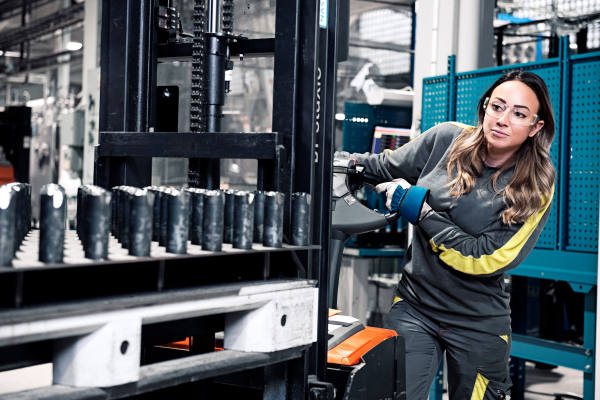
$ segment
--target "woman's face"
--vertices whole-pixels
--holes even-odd
[[[544,122],[535,117],[539,111],[539,102],[533,90],[520,81],[513,80],[502,83],[494,89],[489,98],[484,116],[483,129],[488,148],[488,154],[501,155],[509,157],[516,152],[528,137],[532,137],[540,131],[544,124]]]

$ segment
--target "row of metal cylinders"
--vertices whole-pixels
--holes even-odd
[[[111,192],[91,184],[78,188],[76,222],[77,234],[82,244],[86,258],[97,260],[109,258],[109,233],[113,234],[131,256],[150,256],[151,242],[155,241],[169,253],[186,254],[188,241],[207,251],[222,251],[222,243],[231,243],[233,248],[251,249],[255,242],[267,247],[283,247],[283,216],[285,195],[280,192],[213,190],[151,186],[144,188],[125,186],[113,187]],[[31,185],[17,183],[0,187],[0,265],[9,266],[20,244],[31,228]],[[67,208],[65,192],[61,186],[54,184],[44,185],[40,193],[39,261],[47,263],[63,263]],[[303,246],[308,244],[310,196],[305,193],[293,193],[290,244]]]
[[[139,256],[149,256],[150,241],[156,241],[170,253],[185,255],[188,241],[208,251],[222,251],[222,243],[231,243],[233,248],[244,249],[251,249],[254,242],[269,247],[282,247],[283,239],[283,214],[285,197],[284,193],[271,191],[266,192],[260,191],[208,190],[194,188],[148,187],[143,189],[126,186],[112,188],[112,204],[111,231],[124,248],[129,249],[129,254]],[[297,245],[308,245],[308,222],[310,199],[307,193],[293,193],[292,198],[292,232],[290,244]],[[86,248],[85,239],[81,239]]]

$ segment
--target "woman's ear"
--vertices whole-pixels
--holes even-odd
[[[533,127],[528,136],[530,137],[534,137],[543,127],[544,126],[544,122],[545,121],[541,120],[537,122],[536,123]]]

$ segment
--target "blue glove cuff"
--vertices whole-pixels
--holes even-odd
[[[418,186],[412,186],[409,191],[408,189],[404,195],[405,199],[401,202],[399,212],[400,214],[413,224],[417,223],[420,215],[423,204],[428,196],[429,190],[425,188]],[[394,197],[396,194],[394,192]]]
[[[393,194],[392,199],[390,205],[390,211],[394,211],[392,212],[398,211],[398,209],[402,203],[402,202],[408,191],[408,189],[405,189],[398,185]]]

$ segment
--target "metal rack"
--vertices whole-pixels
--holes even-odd
[[[208,165],[226,157],[258,159],[258,189],[285,192],[284,237],[290,237],[291,193],[300,191],[312,194],[309,246],[286,246],[276,249],[259,246],[245,251],[224,248],[223,252],[174,255],[152,253],[152,257],[0,269],[0,345],[5,356],[0,367],[9,369],[53,360],[59,370],[74,365],[73,377],[56,378],[52,387],[14,394],[19,398],[36,398],[42,391],[47,398],[121,398],[155,392],[185,396],[194,393],[210,393],[213,378],[240,386],[262,387],[265,398],[306,398],[309,392],[331,391],[325,381],[327,341],[327,280],[330,209],[331,161],[333,146],[338,0],[276,1],[276,38],[236,40],[229,50],[234,54],[271,55],[274,59],[273,132],[255,133],[199,132],[154,132],[156,126],[164,126],[157,116],[157,105],[156,66],[159,61],[190,60],[192,47],[177,42],[158,45],[155,9],[163,0],[104,0],[102,18],[100,132],[93,183],[106,188],[121,185],[144,187],[150,184],[152,157],[180,157],[206,160]],[[187,358],[162,362],[161,355],[148,356],[143,349],[192,335],[194,343]],[[95,373],[90,378],[77,375],[90,366],[86,358],[97,356],[98,349],[129,360],[126,383],[110,370],[120,370],[120,363],[94,365]],[[214,334],[224,330],[225,351],[214,352]],[[214,187],[219,186],[212,176],[201,176],[199,181]],[[142,347],[142,365],[136,365],[136,347]],[[83,349],[88,337],[97,349]],[[121,332],[133,332],[130,339],[122,339]],[[287,330],[290,337],[278,334]]]
[[[598,108],[593,102],[600,90],[600,52],[570,55],[567,37],[561,38],[559,57],[533,63],[504,66],[460,73],[456,73],[454,56],[449,57],[448,74],[424,79],[422,131],[438,123],[453,120],[473,125],[479,96],[502,74],[515,69],[528,70],[541,76],[547,84],[555,113],[557,130],[550,154],[557,171],[555,198],[549,218],[535,248],[519,267],[510,272],[511,275],[569,282],[572,290],[585,295],[583,345],[579,346],[551,341],[515,333],[512,337],[512,357],[565,366],[583,371],[584,381],[584,399],[591,399],[594,395],[594,367],[598,248],[598,223],[600,183],[597,156],[600,144],[596,134],[600,117]],[[523,384],[524,372],[522,366],[514,383],[518,387]],[[513,320],[518,319],[518,310],[513,310]]]

